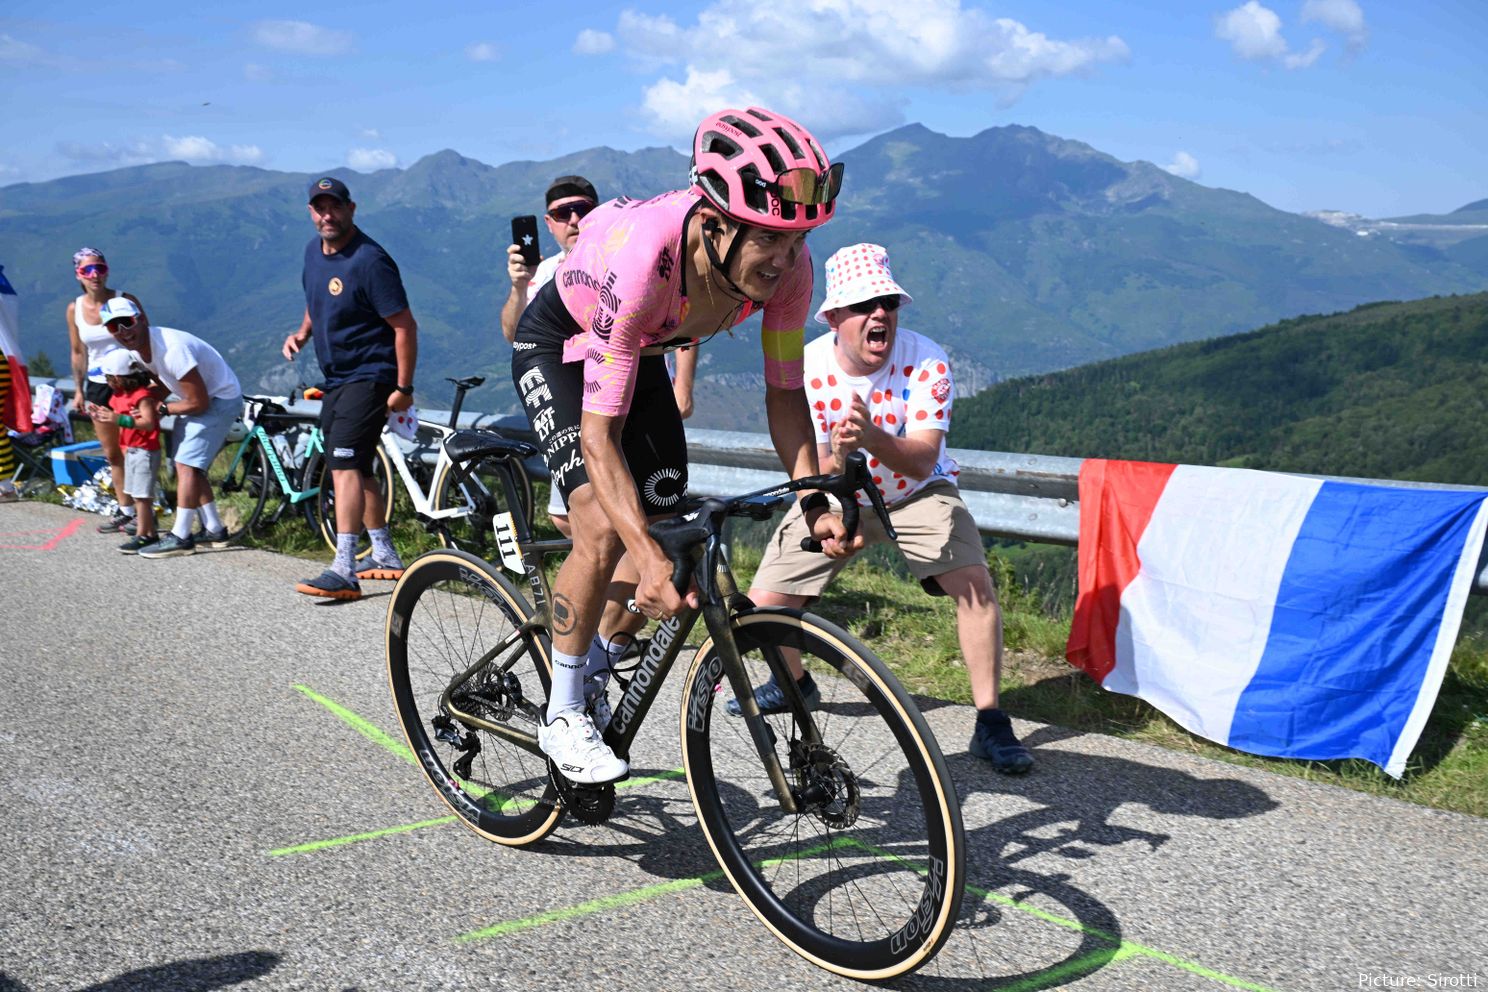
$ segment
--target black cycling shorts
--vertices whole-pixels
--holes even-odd
[[[567,503],[571,494],[589,481],[579,442],[583,391],[583,361],[562,362],[563,341],[581,330],[564,307],[554,282],[545,283],[524,312],[516,332],[512,365],[512,378],[553,480]],[[621,436],[621,450],[635,483],[643,510],[649,516],[675,512],[687,491],[686,438],[663,356],[640,357],[637,364],[637,379]]]
[[[369,381],[356,381],[329,388],[323,395],[320,424],[323,432],[326,463],[330,469],[355,469],[364,476],[371,476],[375,451],[388,418],[387,400],[394,390],[393,384]]]
[[[106,384],[87,380],[85,388],[85,397],[86,401],[106,408],[114,394],[112,389]]]

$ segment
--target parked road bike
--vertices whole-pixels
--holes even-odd
[[[734,888],[769,930],[795,952],[832,973],[880,982],[907,973],[930,961],[950,935],[964,893],[965,843],[958,799],[939,746],[913,701],[882,661],[849,633],[809,612],[754,606],[736,587],[722,544],[723,524],[732,516],[766,519],[792,492],[817,488],[837,495],[850,529],[859,519],[855,491],[865,489],[887,531],[894,533],[861,455],[853,455],[844,475],[807,478],[730,499],[709,499],[649,529],[673,563],[673,583],[680,592],[696,582],[702,605],[662,622],[641,657],[614,677],[621,692],[603,736],[618,755],[628,759],[640,727],[700,616],[707,633],[687,664],[681,687],[680,735],[686,781],[704,836]],[[388,677],[398,718],[426,779],[466,826],[487,839],[518,848],[544,839],[567,814],[588,825],[608,819],[615,803],[615,785],[585,786],[567,781],[537,746],[552,674],[544,556],[570,548],[568,541],[534,541],[524,521],[504,513],[494,522],[502,562],[524,575],[536,608],[497,567],[460,549],[432,550],[411,563],[392,593],[385,630]],[[787,649],[795,649],[818,684],[822,703],[810,711],[787,668]],[[772,675],[786,689],[788,712],[761,715],[751,689]],[[723,702],[731,695],[742,701],[742,717],[727,716]]]
[[[447,425],[419,418],[417,439],[410,444],[385,428],[373,462],[373,476],[381,487],[390,523],[393,519],[397,489],[392,480],[400,481],[414,513],[445,547],[463,548],[479,555],[495,552],[494,518],[515,506],[530,525],[533,500],[532,483],[521,459],[506,459],[479,451],[494,435],[489,432],[459,430],[457,424],[465,393],[486,381],[481,376],[447,379],[456,390]],[[322,450],[315,451],[306,461],[302,488],[318,491],[313,518],[328,547],[336,548],[335,496]],[[508,497],[501,483],[509,474],[515,481],[515,497]],[[364,537],[356,553],[359,558],[370,552],[370,542]],[[535,456],[536,450],[526,445],[527,457]]]
[[[273,397],[245,395],[243,421],[246,433],[238,443],[226,445],[215,460],[209,477],[216,503],[230,540],[255,535],[279,521],[285,513],[297,511],[317,532],[319,528],[315,510],[319,494],[317,486],[305,487],[302,468],[308,459],[321,455],[323,439],[318,425],[290,411],[302,386],[282,403]]]

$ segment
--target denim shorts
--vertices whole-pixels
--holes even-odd
[[[197,414],[175,416],[176,449],[173,459],[177,463],[206,471],[223,446],[230,430],[243,413],[242,396],[229,398],[213,398],[207,410]]]

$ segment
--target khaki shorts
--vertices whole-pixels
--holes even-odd
[[[977,525],[953,484],[943,481],[932,483],[906,501],[888,508],[890,519],[898,534],[897,545],[911,572],[931,595],[944,595],[933,577],[971,565],[986,566],[986,558]],[[798,503],[789,510],[766,547],[761,564],[753,579],[753,587],[778,593],[816,598],[852,559],[832,559],[823,554],[805,551],[799,546],[802,538],[810,537]],[[872,509],[864,507],[860,516],[860,528],[868,546],[889,540]]]

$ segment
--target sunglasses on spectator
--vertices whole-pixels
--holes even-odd
[[[103,275],[108,273],[109,269],[108,265],[103,263],[97,263],[80,266],[77,271],[84,276]]]
[[[130,329],[136,324],[136,317],[120,317],[112,320],[107,323],[107,328],[110,330]]]
[[[778,175],[773,181],[756,179],[756,183],[783,201],[806,205],[825,205],[834,201],[840,190],[844,168],[844,164],[839,162],[820,173],[805,167],[786,170]]]
[[[549,218],[556,222],[568,222],[571,216],[576,215],[578,219],[582,219],[595,208],[596,204],[586,201],[577,202],[564,204],[548,209],[546,213]]]
[[[891,313],[896,311],[901,305],[900,295],[894,294],[877,297],[864,301],[847,305],[847,309],[856,314],[863,315],[870,315],[880,307],[886,312]]]

